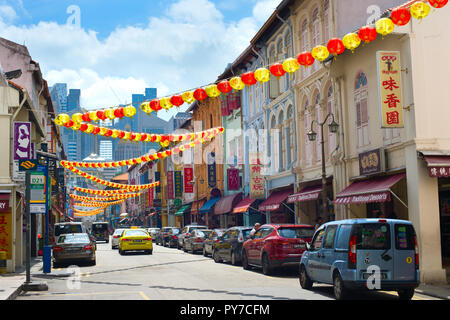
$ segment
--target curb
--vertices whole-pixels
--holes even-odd
[[[15,300],[16,297],[22,292],[23,284],[21,285],[12,293],[11,294],[6,300]]]
[[[446,300],[450,300],[450,296],[445,296],[437,294],[427,291],[422,290],[420,289],[416,289],[415,292],[432,297]]]

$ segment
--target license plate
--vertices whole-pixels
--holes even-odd
[[[296,244],[293,246],[294,248],[295,249],[305,248],[305,245],[303,244]]]
[[[374,277],[377,275],[374,273],[363,273],[363,279],[366,280],[370,277]],[[383,280],[387,279],[387,274],[385,273],[380,273],[379,276],[380,274],[380,279]]]
[[[133,242],[142,242],[144,240],[133,240]]]

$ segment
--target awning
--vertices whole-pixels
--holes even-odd
[[[191,208],[191,215],[196,215],[201,207],[204,205],[206,201],[205,199],[201,199],[193,202]]]
[[[218,201],[217,202],[214,209],[214,214],[218,215],[225,214],[231,212],[236,205],[240,202],[242,201],[242,193],[240,192],[229,196],[223,197]]]
[[[335,204],[355,204],[362,203],[383,202],[387,202],[391,200],[390,196],[391,192],[390,188],[402,179],[406,177],[406,173],[397,174],[388,176],[374,178],[364,181],[353,183],[345,189],[336,195],[336,199],[332,202]]]
[[[257,199],[251,199],[250,196],[248,196],[236,205],[233,211],[233,213],[239,213],[246,212],[248,209]]]
[[[177,216],[181,216],[185,213],[191,209],[191,204],[188,204],[183,206],[175,212],[176,217]]]
[[[281,190],[283,191],[278,191],[274,192],[263,202],[258,207],[259,211],[274,211],[280,208],[282,202],[285,201],[288,196],[292,194],[292,190]]]
[[[450,177],[450,156],[426,156],[425,154],[424,158],[427,163],[429,176],[432,177]]]
[[[286,202],[289,204],[291,203],[309,201],[314,201],[318,199],[320,194],[322,191],[322,186],[313,186],[311,187],[307,187],[300,191],[299,193],[293,194],[288,197]]]
[[[210,213],[208,212],[212,211],[213,206],[222,198],[218,197],[215,197],[217,198],[212,198],[205,203],[200,209],[200,213],[204,214],[205,213]]]

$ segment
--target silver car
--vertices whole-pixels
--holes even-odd
[[[77,233],[73,234],[64,234],[60,235],[57,242],[53,247],[53,267],[56,268],[63,264],[78,262],[80,261],[87,262],[92,266],[96,264],[96,254],[95,245],[87,233]]]
[[[111,244],[111,248],[113,249],[117,249],[119,245],[119,243],[120,237],[125,229],[116,229],[113,234],[112,237]]]

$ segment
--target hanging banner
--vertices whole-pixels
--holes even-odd
[[[167,174],[167,199],[174,199],[174,176],[173,171],[168,171]]]
[[[182,197],[183,189],[183,185],[182,172],[180,171],[174,171],[174,180],[175,198],[177,198]]]
[[[153,188],[150,188],[148,191],[148,202],[147,206],[149,207],[152,207],[153,206],[154,192]],[[152,179],[150,179],[150,183],[152,183]]]
[[[185,167],[184,170],[184,192],[187,193],[192,193],[194,192],[194,188],[192,184],[191,183],[193,180],[193,168],[191,167]]]
[[[380,118],[381,128],[404,128],[403,115],[403,106],[401,80],[401,75],[400,52],[396,51],[377,51],[378,80],[380,103]]]
[[[227,170],[227,182],[228,190],[239,190],[240,188],[240,182],[239,169],[233,168],[231,168]]]
[[[208,159],[207,163],[208,163],[207,167],[208,183],[209,188],[215,188],[216,186],[216,167],[215,154],[216,153],[212,152],[208,154]]]
[[[14,160],[27,159],[33,158],[32,157],[31,130],[31,122],[14,122]]]
[[[7,260],[13,259],[12,258],[12,213],[10,208],[7,212],[4,212],[0,213],[0,251],[5,251],[7,256]]]
[[[258,153],[251,153],[250,156],[250,199],[265,199],[265,187],[264,178],[262,174],[263,165],[262,165],[258,155]]]

